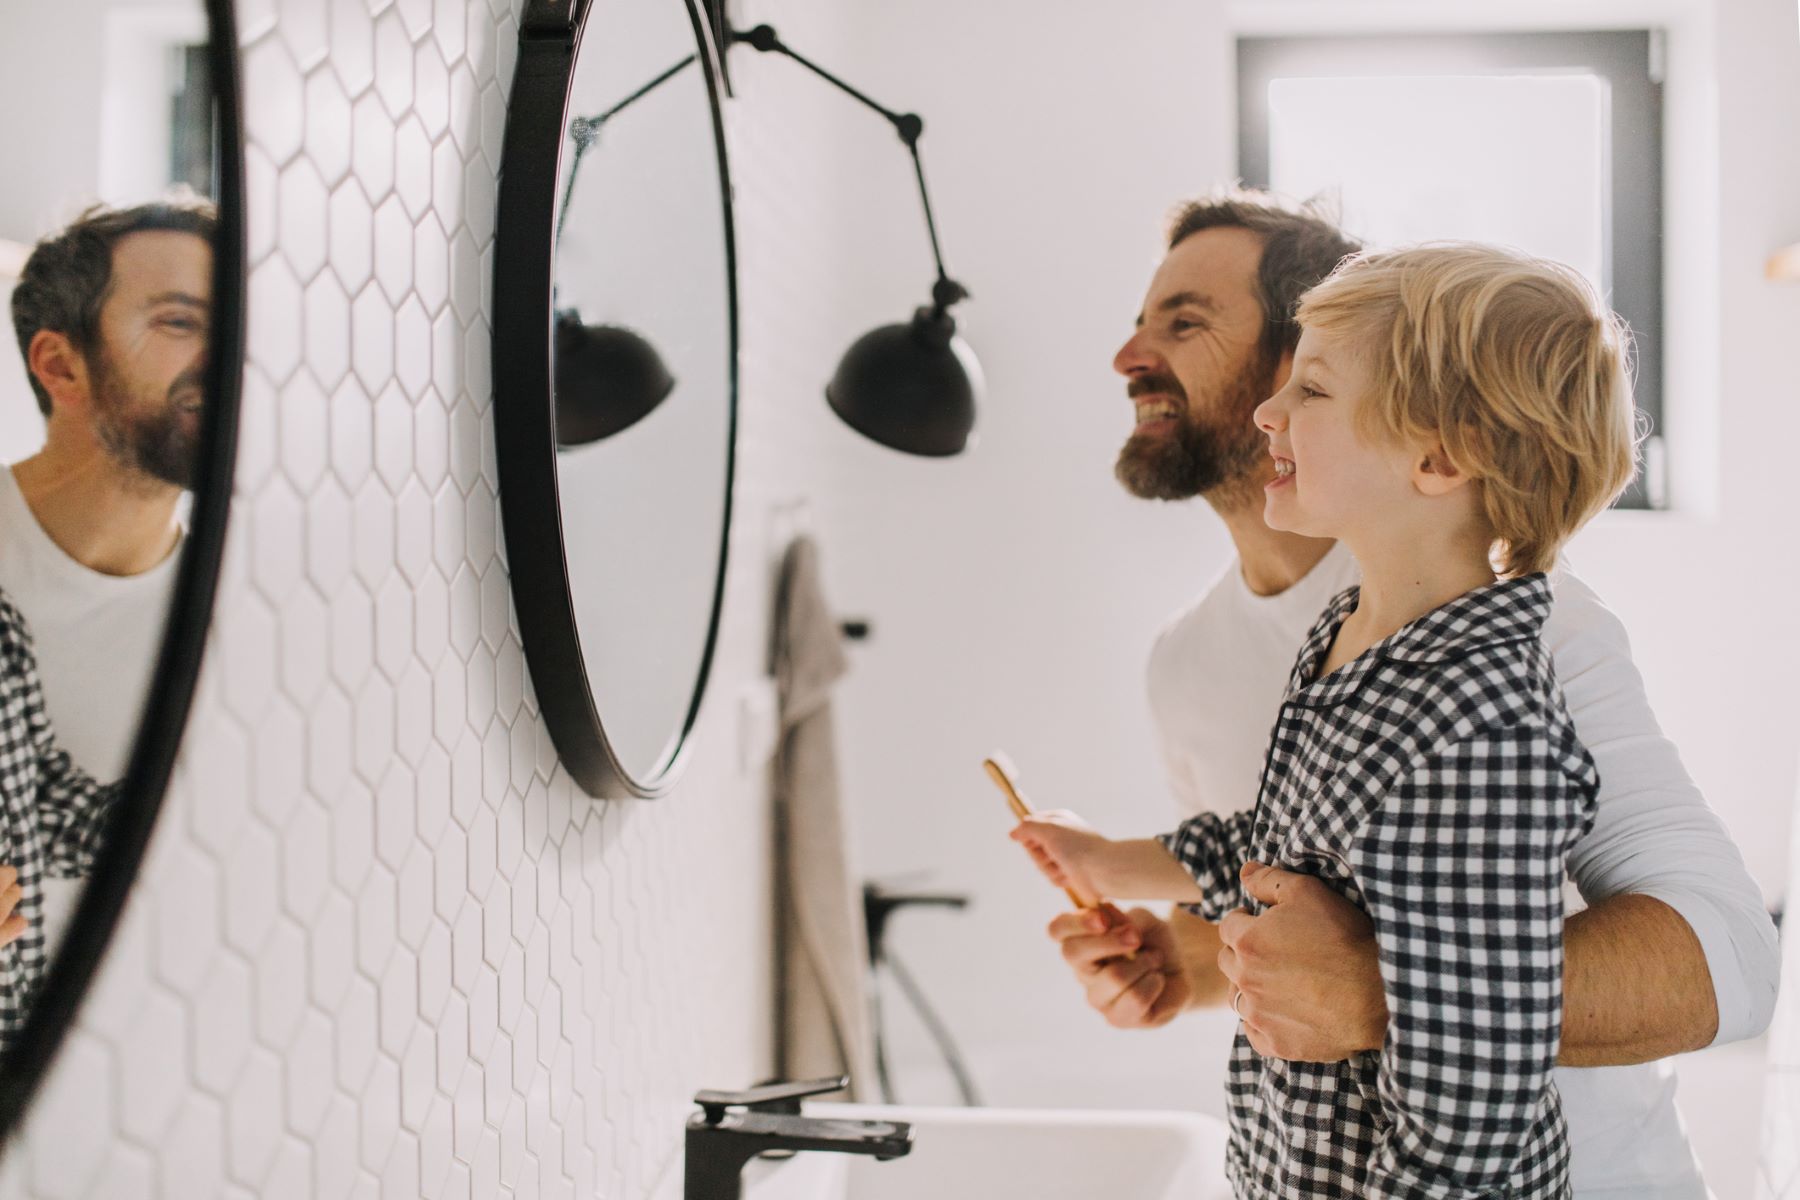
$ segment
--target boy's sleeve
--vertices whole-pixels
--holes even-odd
[[[1186,820],[1173,832],[1160,835],[1156,838],[1189,873],[1204,894],[1200,903],[1183,906],[1214,924],[1243,903],[1239,870],[1248,859],[1255,811],[1251,809],[1224,816],[1209,811]]]
[[[78,766],[57,743],[46,712],[28,630],[16,609],[8,602],[0,601],[0,711],[7,726],[3,734],[9,752],[16,748],[27,752],[26,777],[36,783],[35,802],[31,815],[43,836],[47,874],[63,878],[79,878],[91,875],[99,850],[104,844],[121,789],[117,784],[103,786]]]
[[[120,784],[101,785],[85,771],[73,763],[68,753],[47,739],[47,751],[40,759],[40,778],[36,815],[45,840],[47,874],[60,878],[86,878],[92,874],[98,854],[106,841],[121,792]]]
[[[1374,925],[1390,1022],[1379,1058],[1376,1102],[1385,1126],[1370,1161],[1372,1189],[1382,1195],[1456,1199],[1491,1196],[1536,1152],[1546,1175],[1561,1172],[1562,1143],[1532,1143],[1559,1048],[1562,1021],[1563,879],[1568,847],[1591,824],[1596,777],[1572,738],[1557,744],[1540,723],[1528,722],[1479,732],[1438,751],[1404,776],[1356,834],[1351,863]]]

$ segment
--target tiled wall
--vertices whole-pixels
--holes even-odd
[[[739,759],[738,696],[765,670],[770,511],[799,494],[834,436],[816,392],[832,346],[828,197],[808,180],[828,162],[824,127],[743,63],[733,114],[744,269],[744,403],[739,512],[719,655],[690,770],[675,794],[654,803],[593,804],[558,769],[526,675],[499,536],[490,383],[488,300],[497,167],[516,38],[516,0],[263,0],[239,5],[249,128],[250,345],[232,526],[215,627],[180,765],[135,893],[75,1031],[0,1175],[0,1194],[40,1196],[646,1196],[669,1174],[693,1089],[750,1082],[769,1062],[764,771]],[[828,49],[833,18],[822,2],[763,6],[810,27],[809,41]]]

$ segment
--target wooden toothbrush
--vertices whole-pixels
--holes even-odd
[[[1006,797],[1009,807],[1018,820],[1023,821],[1032,815],[1034,811],[1017,786],[1017,772],[1011,760],[1004,752],[997,751],[983,761],[984,769]],[[1097,901],[1088,899],[1072,888],[1064,888],[1065,894],[1078,909],[1089,910],[1099,907]]]

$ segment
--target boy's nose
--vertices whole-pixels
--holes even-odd
[[[1258,405],[1253,414],[1253,419],[1257,427],[1265,432],[1271,433],[1278,432],[1286,426],[1285,412],[1278,403],[1279,396],[1269,398]]]

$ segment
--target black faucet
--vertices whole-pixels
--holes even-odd
[[[786,1083],[771,1083],[740,1092],[702,1091],[694,1097],[701,1111],[691,1116],[686,1128],[684,1200],[742,1200],[742,1169],[751,1158],[774,1151],[824,1151],[870,1155],[882,1161],[907,1155],[912,1147],[912,1129],[906,1122],[807,1117],[801,1113],[802,1098],[841,1090],[849,1084],[845,1077]]]

